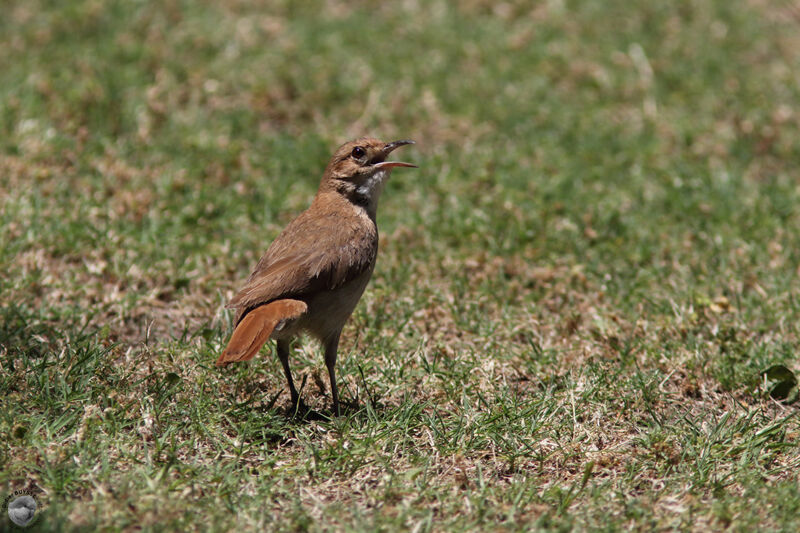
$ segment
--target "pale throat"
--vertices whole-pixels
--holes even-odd
[[[365,209],[373,217],[376,215],[378,200],[384,188],[386,180],[390,174],[390,170],[378,170],[356,188],[356,195],[363,200]]]

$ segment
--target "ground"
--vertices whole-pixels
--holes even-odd
[[[35,527],[48,530],[466,530],[798,530],[800,502],[796,388],[784,398],[764,370],[782,364],[789,388],[798,364],[800,245],[800,4],[775,0],[648,3],[572,1],[526,2],[255,2],[246,0],[137,2],[10,0],[0,16],[0,342],[0,490],[33,490],[45,507]],[[310,203],[329,155],[342,141],[363,135],[418,141],[401,155],[421,168],[396,170],[378,209],[381,246],[373,279],[343,334],[339,367],[341,395],[351,406],[340,419],[304,421],[287,417],[288,394],[273,345],[252,362],[217,370],[213,364],[230,334],[233,315],[224,306],[279,230]],[[306,403],[324,414],[331,402],[320,349],[308,340],[297,345],[291,362]]]

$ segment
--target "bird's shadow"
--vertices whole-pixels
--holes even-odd
[[[301,400],[297,406],[275,406],[277,399],[285,392],[281,388],[267,402],[238,404],[226,414],[233,419],[230,424],[236,428],[237,440],[245,447],[265,445],[271,448],[294,445],[299,432],[303,429],[311,429],[317,427],[344,431],[348,425],[360,426],[377,413],[385,411],[387,407],[372,401],[361,403],[357,400],[340,402],[340,416],[335,416],[330,406],[324,409],[311,409]]]
[[[303,378],[300,388],[298,392],[300,397],[298,404],[294,404],[285,409],[284,414],[291,422],[297,423],[320,422],[332,422],[336,419],[341,417],[354,418],[360,418],[366,415],[368,408],[375,412],[380,412],[385,408],[372,394],[368,394],[363,404],[358,396],[352,400],[344,400],[340,399],[340,412],[338,416],[334,413],[332,406],[322,410],[315,410],[308,407],[302,399],[302,395],[306,385],[307,375]],[[284,392],[281,388],[271,400],[266,407],[271,410],[279,396]]]
[[[349,419],[358,421],[367,417],[369,412],[378,413],[383,412],[386,408],[379,399],[368,393],[364,399],[358,396],[351,400],[341,399],[339,417],[334,413],[329,397],[325,400],[328,405],[322,409],[312,409],[302,400],[307,376],[303,380],[298,392],[299,402],[285,406],[275,405],[284,393],[289,394],[289,389],[281,388],[276,391],[265,401],[259,401],[252,392],[260,387],[252,387],[251,394],[247,401],[237,403],[237,409],[241,416],[248,412],[252,414],[257,413],[270,416],[279,419],[283,418],[285,423],[290,426],[301,425],[311,423],[331,423],[339,419]]]
[[[380,412],[384,409],[382,405],[371,400],[368,405],[362,403],[357,399],[351,401],[343,400],[340,401],[340,412],[338,416],[333,412],[332,406],[321,410],[316,410],[307,406],[301,399],[298,405],[292,405],[282,409],[276,407],[273,411],[282,411],[287,420],[291,423],[299,424],[313,422],[332,422],[339,418],[351,418],[359,419],[366,416],[369,407],[372,411]]]
[[[340,412],[337,417],[330,405],[322,409],[314,409],[308,406],[302,399],[296,404],[291,404],[284,407],[275,405],[280,396],[289,391],[282,389],[274,394],[268,402],[251,406],[250,409],[279,418],[283,418],[288,425],[301,425],[314,422],[331,423],[339,419],[348,419],[359,420],[367,417],[369,411],[380,413],[386,409],[382,403],[369,399],[361,402],[358,398],[351,400],[340,400]]]

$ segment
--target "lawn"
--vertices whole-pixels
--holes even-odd
[[[0,496],[27,489],[45,506],[34,528],[50,531],[280,530],[284,531],[797,530],[800,526],[800,419],[792,381],[800,365],[800,4],[776,0],[644,2],[550,1],[259,2],[246,0],[136,2],[5,0],[0,21]],[[230,336],[233,314],[224,307],[280,229],[309,205],[331,152],[345,140],[369,134],[388,140],[414,138],[401,157],[421,168],[396,170],[377,211],[381,245],[374,277],[343,333],[338,369],[340,393],[351,406],[339,419],[301,420],[288,416],[289,396],[272,342],[251,362],[218,369],[213,364]],[[329,409],[330,395],[320,347],[303,341],[294,350],[291,365],[305,401],[320,413]]]

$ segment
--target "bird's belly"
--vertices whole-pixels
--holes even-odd
[[[323,291],[306,301],[309,310],[299,318],[274,333],[272,337],[283,338],[292,337],[304,331],[323,341],[340,332],[345,323],[355,308],[367,285],[372,273],[368,270],[344,285],[332,291]]]

